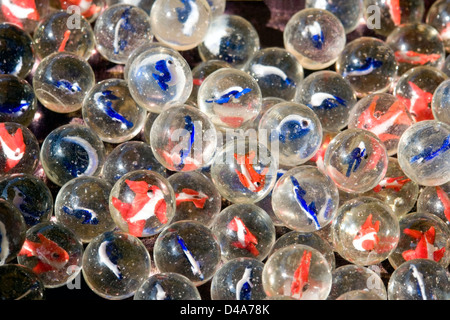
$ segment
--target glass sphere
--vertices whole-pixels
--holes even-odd
[[[147,237],[155,235],[161,232],[171,221],[175,212],[175,195],[173,189],[167,179],[155,172],[147,170],[137,170],[124,175],[114,185],[110,193],[109,200],[109,204],[111,215],[117,226],[125,232],[137,237]]]
[[[261,111],[262,95],[260,88],[256,80],[246,72],[232,68],[223,68],[212,73],[204,80],[199,88],[197,102],[198,108],[210,118],[213,124],[222,129],[233,129],[244,128],[254,121]]]
[[[131,64],[128,71],[128,79],[129,89],[132,96],[139,105],[151,112],[160,113],[165,105],[171,102],[183,103],[189,98],[193,85],[191,69],[186,60],[176,50],[163,46],[157,46],[148,49],[138,55]]]
[[[287,23],[283,31],[284,47],[298,59],[304,68],[311,70],[325,69],[335,63],[345,46],[346,40],[345,30],[340,20],[333,14],[327,10],[312,8],[307,8],[298,12],[291,17]]]
[[[186,277],[177,273],[168,272],[164,273],[160,273],[154,274],[147,279],[135,293],[133,300],[184,300],[182,301],[191,300],[201,300],[201,296],[196,286]]]
[[[105,299],[112,300],[123,300],[132,297],[144,282],[149,278],[152,264],[151,257],[147,249],[139,238],[133,236],[127,233],[115,231],[101,234],[92,240],[85,249],[82,262],[82,271],[83,277],[90,289],[99,296]]]
[[[80,176],[96,176],[100,175],[105,158],[105,148],[103,143],[95,133],[87,126],[75,124],[67,124],[59,127],[53,130],[45,139],[42,145],[40,156],[42,166],[48,178],[58,186],[62,186],[68,181]]]
[[[308,246],[297,244],[280,249],[270,256],[264,266],[262,277],[263,285],[266,293],[269,299],[286,297],[298,300],[325,300],[330,292],[332,281],[331,270],[326,260],[320,252]]]
[[[398,74],[401,75],[411,68],[419,66],[432,66],[440,69],[443,65],[445,61],[445,49],[444,44],[437,30],[431,26],[424,23],[417,22],[417,19],[415,22],[400,25],[393,30],[386,39],[386,44],[389,45],[394,52],[396,60],[398,64]]]
[[[258,128],[258,134],[266,139],[268,145],[271,151],[278,159],[281,166],[286,166],[291,167],[300,165],[306,162],[313,157],[320,147],[322,140],[323,133],[321,124],[319,118],[313,110],[302,104],[295,102],[282,102],[275,105],[265,112],[261,117]]]
[[[212,16],[211,9],[206,0],[187,0],[183,1],[175,0],[156,0],[152,7],[150,15],[150,20],[152,31],[159,42],[167,45],[177,50],[189,50],[198,46],[204,39],[208,30]]]
[[[400,139],[398,147],[398,159],[400,166],[407,176],[421,185],[428,186],[438,186],[450,181],[450,151],[450,125],[434,120],[424,120],[413,125],[406,130]]]
[[[392,274],[389,280],[388,287],[388,300],[448,300],[450,296],[450,285],[446,269],[436,262],[428,259],[414,259],[406,262],[399,266]]]
[[[383,41],[379,39],[371,37],[361,37],[347,44],[336,62],[336,71],[344,77],[351,85],[359,98],[375,93],[387,92],[390,88],[397,74],[398,66],[393,50]]]
[[[52,111],[60,113],[70,113],[81,109],[85,95],[95,84],[95,75],[93,70],[89,63],[82,58],[71,53],[61,52],[57,52],[46,57],[38,65],[33,78],[33,86],[36,96],[44,107]]]
[[[245,64],[260,48],[260,38],[254,26],[249,21],[238,15],[223,14],[214,18],[211,22],[209,29],[204,38],[203,42],[198,45],[198,50],[200,57],[204,62],[213,59],[222,60],[230,64],[236,68],[242,68]]]
[[[130,94],[127,82],[120,79],[109,79],[97,83],[86,95],[83,102],[82,111],[82,117],[85,122],[99,137],[103,141],[111,143],[120,143],[133,139],[144,127],[147,111],[136,103]]]
[[[308,166],[304,165],[290,169],[277,181],[272,193],[272,206],[275,214],[285,226],[293,230],[304,232],[314,232],[324,227],[332,221],[336,215],[339,203],[339,198],[338,189],[331,179],[314,166]]]
[[[94,52],[95,46],[95,41],[93,29],[87,20],[82,16],[65,11],[58,11],[50,15],[40,22],[33,35],[34,43],[34,47],[40,60],[54,53],[63,51],[72,53],[85,59],[89,59]]]
[[[221,266],[214,276],[211,282],[211,299],[214,300],[264,300],[266,297],[262,283],[262,272],[264,265],[261,261],[251,258],[237,258],[232,260],[231,260]]]
[[[334,137],[329,144],[325,152],[324,163],[326,172],[341,190],[348,192],[362,193],[372,189],[384,178],[388,165],[388,157],[385,145],[377,136],[371,132],[363,129],[348,129],[343,131]]]
[[[153,34],[151,30],[150,20],[148,14],[143,10],[138,7],[124,4],[117,4],[105,9],[95,22],[94,32],[97,50],[105,59],[117,64],[125,64],[129,56],[136,47],[153,38]]]
[[[235,141],[229,141],[215,157],[211,166],[211,177],[219,192],[223,197],[234,203],[255,203],[261,200],[270,193],[277,179],[278,162],[272,153],[262,144],[256,141],[247,139],[239,139]]]
[[[357,100],[356,93],[350,84],[348,80],[344,79],[341,75],[333,71],[316,71],[305,78],[297,89],[294,101],[298,102],[307,106],[315,112],[319,119],[323,130],[335,132],[340,131],[348,125],[348,121],[351,111]]]
[[[204,284],[213,277],[220,265],[221,259],[220,247],[215,236],[209,228],[198,222],[187,220],[173,223],[159,234],[156,240],[153,253],[156,266],[160,272],[174,272],[185,276],[197,286]]]
[[[272,47],[262,49],[253,55],[244,67],[244,71],[250,74],[257,82],[261,90],[262,97],[276,97],[285,100],[293,100],[296,90],[302,82],[304,75],[304,71],[302,66],[294,56],[286,50],[281,48]]]
[[[387,258],[395,249],[399,241],[400,233],[398,218],[394,214],[389,206],[377,199],[369,197],[359,197],[352,200],[349,200],[340,207],[332,225],[332,239],[335,250],[346,260],[354,264],[365,266],[376,264],[381,262]]]

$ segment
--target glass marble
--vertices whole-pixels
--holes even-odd
[[[160,233],[166,226],[170,224],[175,213],[176,207],[175,194],[172,187],[166,178],[155,172],[147,170],[136,170],[128,173],[121,177],[114,185],[109,198],[111,216],[118,227],[125,232],[137,237],[148,237]]]
[[[143,43],[142,43],[133,50],[127,59],[127,61],[125,64],[123,71],[123,76],[124,80],[128,83],[129,76],[129,72],[131,65],[134,61],[134,60],[138,58],[140,54],[150,49],[163,46],[166,46],[158,42],[153,42],[153,40],[148,39],[148,40]]]
[[[388,205],[377,199],[369,197],[358,197],[344,203],[338,210],[336,217],[333,222],[331,231],[333,246],[338,253],[346,260],[356,265],[367,266],[379,263],[386,259],[394,250],[398,244],[400,233],[398,218],[394,214]]]
[[[438,186],[450,181],[450,125],[434,120],[424,120],[413,125],[406,130],[400,139],[398,149],[398,159],[400,166],[406,175],[420,185],[427,186]]]
[[[158,236],[155,243],[153,253],[156,266],[160,272],[174,272],[183,275],[193,282],[197,287],[212,279],[219,267],[221,262],[221,253],[219,244],[216,238],[210,229],[204,225],[198,222],[187,220],[173,223],[162,231]]]
[[[393,89],[393,95],[403,102],[413,117],[416,122],[434,119],[432,108],[432,102],[435,91],[440,84],[448,78],[442,71],[434,67],[424,66],[420,66],[412,68],[403,74],[398,80]]]
[[[278,250],[269,257],[263,268],[262,279],[264,289],[268,299],[286,297],[298,300],[325,300],[330,292],[332,281],[332,277],[330,268],[326,260],[320,252],[313,248],[305,245],[298,244],[294,244]]]
[[[0,265],[0,301],[23,300],[27,301],[36,300],[45,300],[45,288],[42,281],[40,279],[31,269],[17,264]]]
[[[223,14],[212,19],[208,31],[205,36],[203,41],[198,46],[198,53],[203,62],[214,59],[218,60],[222,60],[230,64],[237,69],[242,68],[245,64],[260,48],[260,40],[258,32],[250,22],[244,18],[238,15],[227,14]]]
[[[350,33],[356,29],[360,23],[360,21],[363,16],[363,2],[359,0],[324,0],[306,0],[305,7],[308,8],[316,8],[326,10],[332,13],[340,20],[344,27],[346,34]]]
[[[323,130],[330,131],[339,131],[347,126],[351,110],[357,101],[356,93],[353,88],[347,80],[339,74],[333,71],[325,70],[323,71],[317,71],[307,76],[297,88],[294,100],[309,107],[315,112],[319,119]]]
[[[314,70],[324,69],[335,63],[346,44],[346,37],[345,30],[340,20],[333,14],[326,10],[314,8],[307,8],[299,11],[291,17],[284,28],[283,35],[284,46],[286,50],[294,55],[300,62],[305,69]]]
[[[0,3],[1,8],[0,13],[0,22],[8,22],[15,25],[29,33],[32,33],[41,19],[43,17],[49,13],[51,9],[49,6],[49,0],[32,1],[23,2],[25,1],[1,0]]]
[[[199,292],[196,286],[186,277],[180,274],[169,272],[165,273],[160,273],[154,274],[146,280],[136,292],[134,296],[133,300],[180,300],[184,301],[193,300],[202,300]]]
[[[199,89],[197,101],[198,108],[207,115],[215,126],[225,129],[236,129],[244,127],[253,122],[261,111],[262,97],[262,93],[257,81],[250,75],[244,71],[239,70],[232,68],[223,68],[214,72],[205,78]]]
[[[106,9],[97,19],[95,23],[94,30],[96,48],[101,55],[108,61],[118,64],[125,64],[129,56],[135,48],[149,40],[153,39],[153,35],[148,14],[143,10],[135,6],[123,4],[116,4]]]
[[[274,253],[278,250],[290,245],[299,244],[308,246],[313,248],[319,251],[324,257],[327,261],[332,271],[336,268],[336,260],[333,248],[327,240],[317,233],[313,232],[308,232],[290,231],[277,238],[271,250],[270,255]]]
[[[0,221],[0,266],[11,262],[20,252],[25,240],[27,227],[24,218],[18,209],[10,202],[0,198],[0,208],[1,212]]]
[[[371,132],[364,129],[347,129],[335,136],[330,142],[325,152],[324,163],[326,172],[340,189],[347,192],[363,193],[372,189],[384,178],[388,165],[388,157],[385,145],[381,141],[376,135]]]
[[[388,168],[384,177],[373,189],[364,193],[363,195],[376,198],[387,204],[398,218],[402,217],[411,211],[414,207],[418,198],[419,192],[419,184],[407,177],[399,165],[397,158],[389,157],[388,164]]]
[[[83,17],[79,15],[64,11],[57,11],[47,16],[41,21],[33,34],[34,45],[37,55],[41,60],[47,56],[57,52],[70,52],[87,60],[94,53],[95,47],[95,41],[93,29],[87,20]]]
[[[208,177],[201,173],[196,171],[190,172],[179,172],[175,173],[168,178],[169,182],[174,189],[176,201],[176,211],[174,216],[172,222],[183,220],[193,220],[204,224],[209,227],[211,227],[214,219],[221,210],[222,202],[221,196],[216,187]]]
[[[17,26],[9,23],[0,23],[0,61],[2,61],[0,68],[0,74],[9,74],[17,76],[20,78],[25,78],[31,71],[35,62],[35,54],[33,40],[29,34]],[[2,9],[6,6],[2,3]],[[3,3],[6,0],[2,0]]]
[[[343,294],[357,290],[362,290],[373,293],[381,300],[387,300],[387,290],[379,274],[378,274],[373,270],[378,270],[374,267],[373,269],[361,266],[351,264],[338,267],[332,273],[332,285],[330,293],[327,300],[338,300]]]
[[[124,175],[130,172],[138,170],[149,170],[157,172],[163,176],[167,175],[166,169],[156,160],[151,149],[150,145],[142,141],[127,141],[117,146],[107,155],[102,171],[102,177],[108,181],[112,186]]]
[[[248,258],[237,258],[229,261],[221,266],[212,279],[211,284],[211,300],[233,300],[237,301],[242,300],[262,300],[266,298],[266,296],[262,282],[262,273],[264,265],[260,260],[246,257]]]
[[[313,157],[320,147],[323,135],[321,123],[315,112],[310,108],[300,103],[294,102],[283,102],[275,105],[263,114],[260,120],[258,128],[259,134],[265,137],[271,151],[278,159],[281,166],[286,166],[291,167],[300,165],[306,162]]]
[[[431,108],[434,119],[445,123],[450,124],[450,79],[445,79],[447,80],[442,81],[439,85],[435,90],[433,94],[431,104]]]
[[[231,68],[232,66],[228,63],[222,60],[215,60],[211,60],[199,62],[196,66],[192,68],[193,84],[193,88],[190,96],[188,100],[189,101],[197,104],[198,92],[201,85],[206,78],[215,71],[224,68]]]
[[[133,139],[144,127],[147,110],[138,105],[132,97],[129,90],[127,82],[121,79],[107,79],[96,84],[87,94],[84,99],[82,109],[82,117],[85,122],[99,137],[103,141],[117,144]]]
[[[199,169],[208,165],[212,160],[215,154],[217,145],[217,136],[216,129],[209,117],[197,108],[187,105],[175,105],[162,111],[153,123],[150,133],[150,143],[154,156],[164,167],[172,171],[191,171]]]
[[[37,67],[33,78],[32,83],[36,96],[45,108],[58,113],[69,113],[81,109],[85,95],[95,84],[95,77],[93,69],[87,61],[82,58],[71,53],[62,52],[58,52],[50,55],[43,59]]]
[[[128,78],[129,89],[132,96],[139,105],[151,112],[157,113],[161,113],[164,105],[170,102],[184,103],[189,97],[193,87],[192,73],[189,65],[185,59],[176,50],[163,46],[159,46],[146,50],[138,55],[129,67]]]
[[[0,143],[1,147],[0,158],[0,175],[19,173],[26,173],[33,174],[39,163],[39,154],[40,150],[39,143],[34,134],[26,127],[20,124],[13,122],[2,122],[0,125]]]
[[[270,193],[277,179],[278,162],[274,155],[262,144],[255,140],[246,138],[227,142],[215,157],[210,170],[212,180],[222,197],[234,203],[255,203],[261,200]]]
[[[364,9],[363,11],[368,27],[378,34],[383,36],[387,36],[398,26],[403,24],[414,23],[422,20],[425,12],[424,0],[398,0],[394,1],[390,0],[387,1],[383,0],[363,0]]]
[[[424,23],[416,22],[401,25],[395,28],[386,39],[386,44],[389,45],[394,52],[396,60],[398,64],[398,75],[401,75],[411,68],[419,66],[431,66],[440,69],[443,65],[445,61],[445,51],[444,44],[437,30],[431,26]]]
[[[417,200],[417,211],[423,213],[427,213],[432,214],[438,217],[443,221],[450,227],[450,182],[437,186],[432,186],[426,187],[422,189],[419,196]]]
[[[408,261],[399,266],[392,274],[389,280],[388,287],[388,300],[448,300],[450,295],[450,284],[448,278],[448,271],[438,263],[434,261],[426,259],[418,259]]]
[[[70,180],[80,176],[96,176],[100,175],[105,158],[106,157],[104,144],[96,134],[87,126],[76,124],[68,124],[59,127],[50,132],[42,144],[40,158],[43,168],[48,178],[57,185],[61,186]]]
[[[123,300],[132,297],[144,282],[149,278],[152,264],[151,257],[147,249],[139,238],[133,236],[127,233],[115,231],[113,232],[106,232],[98,236],[91,241],[86,248],[82,261],[82,271],[83,277],[90,289],[102,298],[110,300]]]
[[[367,130],[375,134],[385,145],[388,155],[392,156],[396,154],[399,140],[404,131],[412,125],[415,121],[409,110],[404,100],[389,93],[375,93],[367,96],[358,101],[349,114],[348,127],[349,129],[359,128]]]
[[[425,21],[429,25],[435,28],[439,33],[444,43],[445,48],[447,52],[450,52],[450,5],[447,1],[443,0],[436,0],[429,9],[427,13]]]
[[[212,16],[210,6],[206,0],[156,0],[153,5],[151,10],[150,17],[151,28],[157,40],[179,51],[189,50],[198,46],[204,39],[208,30]]]
[[[27,127],[30,125],[37,111],[37,100],[32,86],[25,80],[13,75],[0,75],[0,122],[15,122],[23,125]]]
[[[313,232],[318,230],[330,223],[336,215],[339,203],[339,196],[337,187],[330,178],[314,166],[303,165],[289,170],[277,181],[272,193],[272,205],[275,215],[282,221],[284,225],[293,230],[304,232]]]
[[[112,186],[104,180],[98,177],[94,177],[86,176],[73,179],[64,184],[58,192],[55,200],[54,211],[57,222],[71,229],[80,239],[84,243],[89,243],[92,239],[105,232],[112,231],[116,226],[111,216],[109,206],[109,196]]]
[[[404,262],[416,259],[430,259],[440,264],[446,269],[450,263],[450,230],[446,224],[438,217],[429,213],[421,213],[415,212],[402,217],[399,221],[400,230],[401,230],[399,242],[396,248],[388,258],[390,263],[395,270]]]
[[[24,173],[20,173],[3,176],[5,177],[0,178],[0,197],[11,202],[21,213],[25,221],[27,228],[29,228],[41,222],[49,221],[52,216],[53,210],[53,196],[50,189],[44,181],[33,175]]]
[[[244,257],[253,258],[262,261],[267,257],[275,241],[276,236],[275,231],[275,227],[269,215],[261,208],[253,204],[232,204],[221,211],[214,219],[211,229],[218,241],[221,249],[222,261],[229,261],[236,258]]]
[[[53,222],[41,222],[27,230],[24,244],[17,257],[18,263],[33,270],[40,278],[44,284],[45,288],[56,288],[61,287],[70,282],[77,277],[81,270],[83,253],[84,252],[82,242],[71,230],[60,224]]]
[[[277,97],[286,100],[293,100],[296,91],[302,82],[304,75],[304,71],[302,66],[293,54],[282,48],[272,47],[260,50],[251,57],[243,69],[252,76],[257,82],[261,90],[262,97]]]
[[[383,41],[379,39],[371,37],[362,37],[348,43],[340,55],[336,62],[336,71],[344,77],[348,81],[355,91],[359,99],[360,98],[373,93],[387,92],[390,88],[397,74],[398,66],[393,50]]]

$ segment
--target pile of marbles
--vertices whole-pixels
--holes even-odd
[[[219,0],[44,0],[36,1],[0,0],[0,299],[46,299],[51,293],[72,286],[82,278],[84,288],[100,299],[117,300],[450,300],[450,78],[450,22],[450,1],[306,0],[297,8],[288,1],[254,3],[253,7],[270,9],[273,14],[265,26],[277,32],[279,45],[264,44],[259,25],[232,11],[238,2]]]

